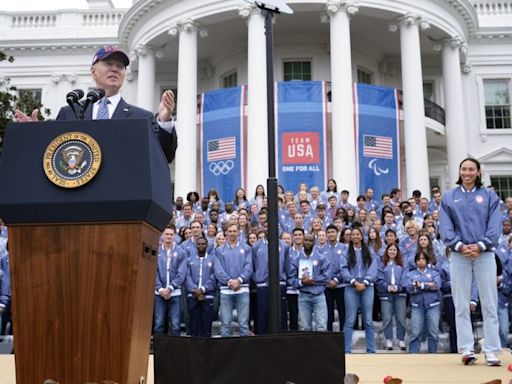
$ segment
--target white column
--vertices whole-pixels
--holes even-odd
[[[332,140],[333,166],[332,176],[337,182],[339,190],[346,189],[354,196],[358,196],[359,190],[355,145],[353,91],[350,28],[350,16],[358,12],[358,7],[350,3],[338,1],[328,1],[327,8],[330,18],[330,42],[331,64],[331,100],[332,122]]]
[[[267,107],[266,64],[265,19],[259,10],[251,7],[245,7],[239,10],[239,16],[247,19],[248,27],[248,93],[247,98],[248,102],[247,135],[247,180],[246,184],[247,194],[252,196],[258,184],[266,185],[266,180],[268,177],[268,142]]]
[[[455,38],[444,41],[442,48],[443,81],[444,85],[445,105],[445,133],[447,146],[448,168],[448,185],[453,188],[458,178],[458,173],[459,164],[463,159],[467,157],[466,130],[464,111],[461,72],[459,53],[462,43],[460,39]]]
[[[146,110],[154,112],[155,111],[154,104],[155,76],[155,57],[153,49],[147,46],[141,46],[136,51],[138,58],[138,70],[137,93],[137,106]]]
[[[404,127],[406,172],[406,190],[401,194],[405,197],[411,195],[413,190],[419,189],[423,194],[429,194],[430,190],[429,181],[428,153],[427,148],[424,103],[422,69],[420,43],[419,28],[425,29],[429,27],[428,23],[415,16],[407,15],[399,20],[401,51]]]
[[[63,81],[63,77],[62,73],[53,73],[50,75],[51,81],[49,86],[48,95],[48,99],[52,101],[46,104],[45,103],[45,107],[49,107],[52,113],[52,118],[56,117],[65,99],[66,94],[74,88],[69,87],[65,87],[64,84],[68,85]],[[29,115],[33,111],[22,111]]]
[[[175,191],[174,196],[180,196],[185,197],[188,192],[198,190],[198,169],[197,158],[198,152],[197,129],[197,39],[198,31],[196,26],[190,21],[186,21],[178,27],[179,37],[177,100],[177,119],[176,126],[179,144],[177,150],[175,164]],[[175,30],[171,29],[171,35]]]

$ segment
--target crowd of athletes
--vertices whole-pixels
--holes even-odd
[[[397,187],[377,198],[371,188],[355,198],[346,190],[339,191],[335,181],[330,179],[325,190],[300,184],[298,191],[286,191],[279,187],[279,243],[281,302],[281,326],[282,330],[327,331],[335,330],[336,310],[339,327],[345,334],[347,352],[351,352],[353,329],[364,329],[367,353],[376,351],[375,321],[381,321],[384,335],[383,348],[388,350],[397,349],[419,352],[425,338],[428,352],[437,352],[440,328],[449,327],[449,352],[457,353],[455,317],[450,284],[450,251],[442,244],[439,228],[442,194],[435,186],[428,197],[417,191],[405,198]],[[250,197],[241,187],[234,192],[232,198],[222,201],[215,190],[210,190],[202,199],[196,191],[175,199],[172,221],[162,234],[155,283],[153,334],[191,335],[211,338],[213,320],[220,320],[220,336],[268,334],[268,282],[267,201],[264,187],[259,185]],[[509,302],[512,290],[512,196],[502,201],[502,234],[495,250],[498,271],[496,287],[499,297],[498,314],[502,347],[508,347],[509,323]],[[2,315],[2,334],[9,332],[5,328],[10,316],[9,258],[7,246],[8,230],[2,223],[0,235],[0,311]],[[478,314],[478,293],[475,285],[472,293],[471,308],[475,318]]]

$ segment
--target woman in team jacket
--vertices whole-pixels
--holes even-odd
[[[379,266],[376,283],[381,304],[381,309],[384,333],[386,340],[386,350],[393,350],[393,317],[395,318],[396,326],[396,334],[400,349],[406,350],[405,337],[406,305],[407,294],[405,290],[405,285],[408,269],[403,264],[403,260],[398,247],[396,244],[391,244],[386,249],[383,256],[382,262]]]
[[[376,279],[378,266],[376,257],[371,252],[363,240],[364,236],[361,228],[357,227],[352,230],[350,245],[349,244],[346,258],[342,258],[341,273],[343,280],[347,285],[344,292],[345,308],[345,322],[344,326],[345,342],[345,352],[351,353],[351,343],[353,327],[360,307],[364,324],[367,347],[367,352],[371,353],[375,353],[374,329],[373,322],[372,313],[374,297],[374,291],[373,286]]]

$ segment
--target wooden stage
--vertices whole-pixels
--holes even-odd
[[[424,354],[382,353],[372,355],[364,354],[352,354],[346,356],[347,373],[353,373],[358,375],[360,379],[360,384],[383,384],[383,378],[389,375],[403,379],[403,384],[414,383],[443,384],[481,384],[497,379],[501,379],[503,384],[508,384],[512,377],[512,372],[507,371],[508,364],[512,364],[512,356],[509,350],[504,351],[501,355],[503,365],[499,367],[489,367],[485,365],[484,356],[480,354],[476,364],[472,366],[463,366],[460,361],[459,355],[449,354],[438,354],[434,355]],[[0,384],[15,384],[14,355],[0,355]],[[147,384],[153,384],[153,359],[150,355]]]

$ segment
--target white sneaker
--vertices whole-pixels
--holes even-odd
[[[486,362],[487,365],[490,366],[501,366],[501,362],[496,353],[491,352],[485,354]]]
[[[393,348],[393,344],[392,340],[388,340],[390,339],[386,340],[386,349],[388,350],[392,350]]]
[[[474,353],[473,351],[467,351],[462,354],[462,363],[465,365],[473,365],[475,362],[477,358]]]
[[[405,351],[407,347],[406,348],[406,344],[402,339],[401,341],[400,339],[399,344],[400,349]]]

